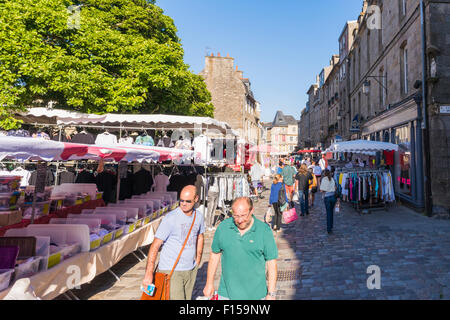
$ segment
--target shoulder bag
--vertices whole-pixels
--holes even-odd
[[[181,250],[175,262],[170,274],[167,274],[159,272],[154,271],[154,280],[153,282],[155,286],[154,296],[150,296],[143,292],[140,300],[170,300],[170,280],[175,268],[178,263],[186,244],[188,240],[196,219],[196,211],[194,211],[194,218],[191,226],[187,236],[185,240]]]

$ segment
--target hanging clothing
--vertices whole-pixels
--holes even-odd
[[[394,165],[394,158],[395,152],[394,150],[390,151],[385,150],[383,153],[384,153],[385,163],[387,165]]]
[[[143,168],[140,169],[140,170],[135,173],[132,179],[133,181],[133,195],[140,195],[149,192],[153,183],[153,179],[151,173],[147,170]]]
[[[169,177],[164,174],[165,173],[161,173],[156,176],[155,176],[153,185],[151,186],[154,187],[154,192],[166,192],[168,187],[170,183],[169,181]]]
[[[134,144],[138,145],[149,146],[154,146],[155,144],[153,138],[149,135],[140,135],[142,136],[138,136],[135,141]]]
[[[174,146],[174,145],[171,138],[166,136],[165,136],[158,140],[157,146],[162,147],[169,148],[173,148]]]
[[[210,138],[202,134],[195,138],[192,144],[192,146],[194,149],[195,157],[194,155],[195,161],[194,159],[195,164],[207,164],[209,160],[210,162],[211,156],[212,143]]]
[[[89,184],[96,183],[96,179],[93,173],[90,172],[86,170],[81,170],[76,177],[75,182],[75,183],[80,184]]]
[[[54,179],[55,179],[53,172],[49,169],[47,169],[46,174],[46,186],[53,186],[55,181]],[[29,185],[34,185],[36,184],[37,176],[37,171],[35,171],[31,173],[29,180]]]
[[[170,183],[167,187],[167,191],[176,191],[179,198],[183,188],[188,185],[189,185],[190,178],[184,174],[182,174],[178,173],[171,176],[169,180]]]
[[[114,204],[116,201],[116,192],[117,180],[117,176],[110,171],[109,170],[105,170],[97,175],[96,179],[97,189],[102,192],[103,192],[103,199],[106,204],[113,202]]]
[[[28,182],[32,173],[27,170],[26,170],[21,167],[19,167],[11,171],[11,175],[14,175],[22,177],[20,187],[24,187],[28,186]]]
[[[97,135],[95,142],[96,145],[110,145],[117,144],[117,137],[114,135],[107,132]]]
[[[73,172],[67,171],[60,171],[62,172],[58,172],[57,183],[59,185],[65,183],[74,183],[75,179],[75,175]]]
[[[7,132],[7,136],[25,137],[29,137],[31,136],[29,132],[29,131],[23,129],[20,129],[16,130],[10,130]]]
[[[131,137],[123,137],[118,140],[118,144],[123,145],[133,145],[134,141],[135,140]]]
[[[120,179],[120,183],[119,200],[123,200],[132,198],[133,194],[134,175],[131,170],[127,170],[127,174],[126,177]]]
[[[38,132],[33,134],[32,133],[32,138],[39,138],[47,140],[50,140],[50,136],[47,133],[43,132]]]
[[[87,144],[92,145],[96,142],[94,137],[92,134],[84,132],[81,132],[76,134],[71,138],[70,142],[72,143]],[[66,136],[62,135],[62,138]]]
[[[204,193],[204,186],[206,185],[206,181],[204,177],[202,175],[198,174],[197,173],[195,184],[197,192],[198,197],[199,195],[199,200],[204,200],[206,197]]]

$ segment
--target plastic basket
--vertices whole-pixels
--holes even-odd
[[[0,247],[0,269],[14,269],[19,252],[19,246],[15,245],[17,246],[4,246]]]
[[[44,257],[34,257],[34,259],[33,260],[28,262],[22,263],[15,267],[15,277],[14,275],[15,280],[22,279],[20,278],[30,277],[39,272],[39,268],[41,260]]]
[[[48,215],[50,211],[50,207],[51,201],[46,201],[44,202],[36,202],[35,207],[35,217],[44,215]],[[25,203],[21,205],[21,207],[25,219],[29,217],[31,218],[32,212],[32,204],[30,203]]]
[[[20,196],[20,192],[16,191],[15,192],[7,193],[0,193],[0,210],[6,211],[9,210],[14,210],[18,207],[16,205]]]
[[[14,272],[14,269],[0,269],[0,291],[2,291],[8,288],[11,280],[11,278]]]
[[[62,256],[62,260],[65,260],[81,252],[81,245],[77,243],[69,245],[67,247],[63,248],[60,252]]]

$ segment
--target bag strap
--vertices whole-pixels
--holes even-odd
[[[170,273],[168,276],[168,279],[170,279],[174,271],[177,264],[178,264],[179,260],[181,257],[182,253],[189,238],[191,232],[193,228],[196,218],[196,210],[194,210],[194,218],[187,236],[185,240],[181,250],[178,256]]]

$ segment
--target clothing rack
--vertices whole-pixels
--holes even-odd
[[[340,187],[339,180],[340,174],[348,174],[349,176],[345,178],[353,179],[355,175],[358,179],[358,183],[360,182],[359,178],[364,178],[375,177],[377,179],[379,178],[379,174],[382,174],[382,183],[384,189],[390,183],[389,190],[393,187],[392,175],[389,170],[380,168],[378,169],[354,168],[344,168],[335,170],[335,180]],[[386,198],[384,197],[390,194],[382,194],[380,199],[378,195],[378,189],[376,195],[375,199],[370,189],[374,186],[370,185],[368,191],[369,193],[367,199],[363,200],[360,191],[361,186],[358,186],[358,197],[350,200],[350,194],[346,195],[345,196],[352,205],[360,214],[366,211],[370,210],[388,210]],[[388,175],[391,179],[388,184],[384,185],[384,174]],[[377,183],[381,182],[377,180]],[[364,190],[366,187],[363,187]]]
[[[43,126],[46,127],[56,127],[60,129],[60,132],[63,128],[70,127],[86,128],[101,129],[112,129],[120,132],[119,138],[122,138],[122,130],[138,130],[142,131],[147,130],[154,130],[166,132],[167,131],[185,130],[190,131],[199,131],[199,129],[204,129],[208,130],[208,125],[206,125],[206,128],[201,127],[199,128],[195,128],[191,127],[187,128],[180,127],[172,128],[161,127],[147,126],[140,126],[142,127],[135,126],[129,127],[131,126],[123,126],[121,123],[119,126],[97,125],[72,124],[46,124],[34,122],[35,123],[26,123],[24,124],[33,125],[37,127]],[[61,133],[60,138],[61,140]]]

